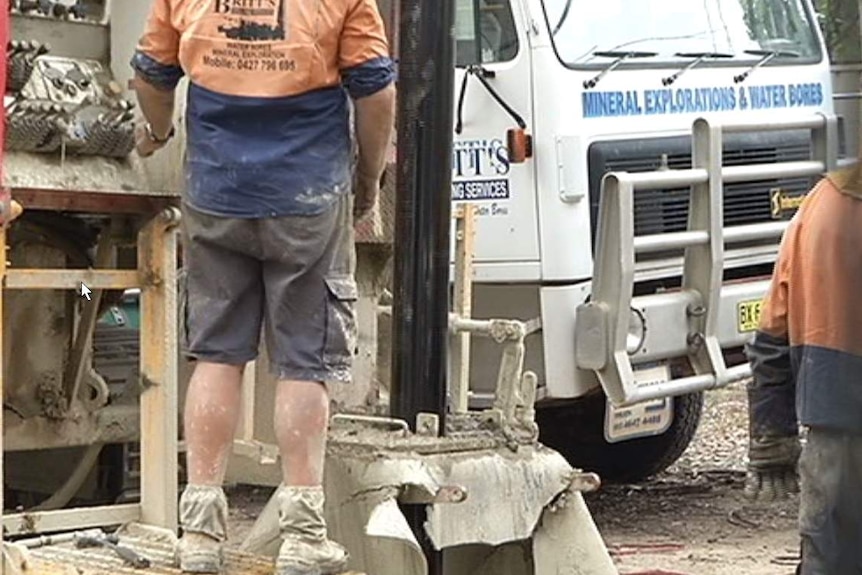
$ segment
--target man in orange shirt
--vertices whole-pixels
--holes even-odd
[[[801,487],[799,524],[802,542],[802,561],[798,572],[804,575],[862,574],[862,166],[827,175],[808,195],[785,233],[757,333],[748,350],[755,376],[749,387],[750,434],[749,467],[746,495],[755,500],[778,500],[797,489],[797,463]],[[808,429],[805,447],[800,449],[799,424]]]
[[[257,357],[260,328],[264,327],[272,371],[277,377],[275,428],[282,459],[283,482],[277,493],[283,542],[276,564],[277,575],[315,575],[339,573],[347,566],[347,551],[327,537],[322,478],[329,405],[326,382],[349,381],[355,344],[354,303],[357,297],[352,223],[369,212],[376,202],[394,120],[394,69],[376,0],[332,0],[324,3],[281,0],[155,0],[133,61],[139,103],[146,121],[138,133],[138,154],[149,157],[173,136],[174,88],[183,76],[188,77],[186,185],[183,197],[185,289],[183,318],[185,353],[197,361],[185,404],[184,423],[189,480],[180,500],[181,537],[177,560],[185,573],[219,573],[222,548],[226,536],[227,502],[221,485],[238,420],[242,374],[245,364]],[[356,158],[349,126],[353,102]]]

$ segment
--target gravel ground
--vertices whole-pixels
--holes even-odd
[[[667,471],[647,482],[635,485],[606,485],[597,493],[588,495],[587,501],[595,520],[622,575],[792,575],[797,561],[796,500],[770,505],[750,505],[741,496],[747,447],[747,406],[744,385],[708,392],[700,429],[686,453]],[[231,541],[240,541],[264,505],[271,490],[240,488],[231,491]]]
[[[796,528],[797,499],[770,505],[750,505],[742,496],[747,445],[747,404],[744,385],[709,392],[698,432],[685,454],[664,473],[647,482],[637,485],[610,485],[588,498],[588,504],[622,574],[653,573],[697,575],[792,575],[798,560],[798,540]]]

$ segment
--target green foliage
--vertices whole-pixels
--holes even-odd
[[[804,57],[809,55],[812,48],[810,23],[804,15],[804,5],[803,0],[738,0],[743,8],[745,21],[750,37],[758,41],[762,49],[771,50],[792,50]],[[725,2],[729,0],[719,0]]]
[[[860,38],[860,29],[859,0],[814,0],[816,9],[820,16],[820,24],[824,33],[832,62],[837,64],[850,63],[856,63],[862,61],[862,38]]]

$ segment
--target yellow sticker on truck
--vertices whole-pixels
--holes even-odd
[[[755,331],[759,325],[763,303],[763,300],[750,300],[737,303],[737,323],[739,333],[745,333]]]

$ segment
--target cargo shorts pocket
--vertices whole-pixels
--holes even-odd
[[[324,361],[329,369],[338,370],[349,370],[352,358],[356,351],[357,333],[355,313],[355,305],[358,298],[358,289],[355,281],[350,275],[338,275],[325,278],[325,283],[327,288],[326,311],[326,323],[324,357]],[[349,379],[349,373],[340,374],[335,373],[336,379]]]

